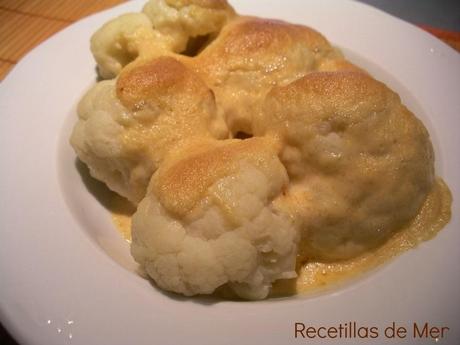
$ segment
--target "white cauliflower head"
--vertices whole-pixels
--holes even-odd
[[[274,135],[282,140],[283,148],[280,156],[290,176],[290,187],[280,204],[285,209],[296,214],[302,223],[300,251],[304,257],[331,260],[351,258],[380,245],[407,222],[415,216],[423,203],[434,181],[433,153],[428,134],[422,123],[402,104],[399,97],[382,83],[361,72],[349,71],[345,72],[321,72],[311,73],[286,86],[273,88],[265,100],[264,111],[256,119],[254,126],[256,135]]]
[[[105,79],[113,78],[118,75],[125,66],[132,62],[137,62],[161,56],[170,55],[174,57],[174,53],[181,53],[187,50],[198,49],[200,44],[204,44],[208,38],[214,37],[235,13],[225,0],[151,0],[144,6],[143,13],[128,13],[109,21],[93,34],[91,41],[91,50],[97,63],[100,76]]]
[[[91,39],[91,50],[95,59],[98,64],[98,70],[101,77],[107,79],[117,76],[125,66],[135,60],[140,56],[144,58],[162,55],[168,51],[167,43],[161,35],[152,29],[152,24],[147,16],[142,13],[129,13],[120,16],[106,23],[97,31],[93,35]]]
[[[215,36],[228,21],[230,19],[235,16],[235,12],[226,0],[151,0],[144,6],[143,11],[150,19],[153,25],[154,29],[161,33],[169,42],[172,51],[179,53],[184,51],[191,42],[190,39],[208,35]]]
[[[319,33],[312,29],[304,26],[291,24],[281,21],[250,17],[239,17],[225,26],[217,38],[196,57],[196,68],[206,82],[215,92],[218,104],[224,110],[227,123],[232,133],[243,132],[252,133],[253,116],[260,111],[261,105],[267,93],[276,85],[285,85],[312,71],[319,69],[349,69],[353,65],[345,62],[341,54],[331,46],[327,40]]]
[[[194,136],[217,138],[226,138],[227,128],[221,117],[217,115],[213,93],[206,86],[199,77],[173,58],[162,57],[123,72],[117,80],[102,81],[89,90],[80,103],[78,109],[79,119],[72,134],[71,143],[80,159],[88,165],[92,176],[106,183],[108,187],[136,204],[141,200],[144,195],[151,176],[158,167],[166,153],[182,139]]]
[[[201,139],[193,139],[172,152],[152,178],[148,191],[133,217],[131,254],[155,282],[163,289],[186,295],[208,294],[226,283],[241,297],[249,299],[261,299],[268,295],[271,285],[275,280],[295,277],[297,232],[291,219],[277,210],[273,202],[283,191],[288,182],[287,174],[277,155],[279,149],[276,141],[265,138],[254,138],[246,140],[231,140],[221,141]]]

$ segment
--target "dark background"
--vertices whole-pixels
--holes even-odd
[[[422,24],[452,31],[460,32],[460,0],[359,0],[359,1],[381,9],[393,15],[415,24]]]

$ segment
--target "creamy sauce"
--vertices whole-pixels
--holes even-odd
[[[385,244],[374,250],[352,259],[339,262],[308,262],[300,266],[298,270],[298,278],[290,281],[278,281],[274,286],[271,296],[284,296],[299,293],[313,293],[336,286],[373,269],[421,243],[434,237],[450,220],[452,196],[447,186],[441,179],[437,179],[432,190],[428,195],[418,215],[404,228],[392,236]]]
[[[131,243],[131,219],[136,209],[128,200],[122,197],[115,193],[114,192],[109,204],[109,208],[111,212],[113,222],[119,232],[125,240]]]
[[[299,278],[279,281],[274,284],[271,297],[287,296],[298,293],[313,293],[322,291],[344,283],[381,265],[407,250],[415,247],[421,243],[434,237],[450,220],[452,196],[447,186],[441,179],[437,179],[432,190],[428,195],[418,215],[404,228],[392,236],[385,244],[374,250],[352,259],[339,262],[307,262],[299,265],[297,272]],[[131,240],[131,217],[135,210],[134,206],[125,199],[115,194],[110,202],[113,222],[120,233],[129,243]]]

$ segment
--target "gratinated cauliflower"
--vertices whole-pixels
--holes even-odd
[[[101,77],[107,79],[117,76],[125,66],[132,62],[138,64],[146,60],[167,55],[173,56],[177,53],[182,53],[188,49],[192,51],[205,42],[207,38],[215,37],[221,29],[235,14],[231,6],[224,0],[153,0],[146,3],[143,9],[143,13],[130,13],[122,15],[108,22],[95,32],[91,39],[91,50],[98,65],[98,70]]]
[[[358,69],[346,61],[338,50],[333,48],[325,38],[318,32],[305,26],[291,24],[282,21],[250,17],[238,17],[225,26],[219,36],[196,57],[193,66],[215,92],[218,105],[223,109],[228,126],[233,133],[241,132],[252,133],[252,118],[255,113],[259,112],[260,106],[269,90],[276,85],[285,85],[312,71],[321,70]]]
[[[144,7],[143,11],[150,19],[154,28],[164,36],[169,41],[170,49],[177,53],[183,52],[193,43],[193,39],[206,36],[215,37],[226,23],[236,15],[233,9],[225,0],[149,0]]]
[[[165,154],[182,139],[194,136],[221,138],[227,137],[227,128],[221,117],[217,113],[213,95],[200,78],[173,58],[161,57],[122,73],[118,79],[100,82],[90,89],[80,102],[78,109],[79,119],[72,133],[71,143],[81,160],[88,165],[91,175],[106,183],[108,187],[136,204],[142,199],[151,176],[158,167]]]
[[[301,252],[304,257],[334,260],[353,257],[382,243],[391,235],[416,215],[434,182],[433,152],[427,131],[421,122],[401,103],[400,98],[383,84],[363,73],[349,72],[321,72],[312,73],[286,86],[273,88],[266,98],[264,109],[254,123],[255,135],[273,135],[281,139],[283,143],[281,158],[290,176],[290,187],[283,201],[287,211],[295,214],[302,224]]]
[[[274,280],[295,277],[297,232],[291,219],[277,210],[273,202],[287,186],[288,180],[286,172],[277,155],[279,147],[277,142],[268,138],[254,138],[243,141],[235,140],[218,141],[198,139],[189,141],[170,154],[152,178],[148,191],[133,217],[131,251],[134,258],[161,288],[186,295],[209,294],[226,283],[241,297],[251,299],[265,299]]]
[[[166,54],[169,48],[167,42],[164,37],[152,29],[152,24],[147,16],[142,13],[129,13],[120,16],[108,22],[97,31],[91,38],[91,50],[95,59],[98,64],[98,70],[101,77],[105,79],[113,78],[121,72],[122,68],[140,56],[144,58],[158,56]]]
[[[351,63],[319,33],[310,28],[281,21],[237,15],[225,0],[150,0],[140,13],[127,14],[110,21],[92,36],[91,47],[102,78],[114,78],[96,84],[82,99],[78,108],[79,119],[72,133],[71,144],[92,175],[137,206],[132,222],[131,254],[160,288],[185,295],[210,294],[222,287],[231,289],[243,299],[266,298],[274,281],[296,277],[295,264],[335,262],[356,257],[379,246],[423,212],[434,183],[433,151],[427,131],[393,91]]]

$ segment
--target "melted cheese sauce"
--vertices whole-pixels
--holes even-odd
[[[122,197],[115,193],[112,193],[112,197],[109,203],[109,208],[111,212],[113,222],[116,228],[125,240],[131,243],[131,220],[132,216],[136,210],[135,206],[134,206],[126,199]]]
[[[428,195],[419,213],[407,226],[396,233],[383,245],[371,251],[352,259],[339,262],[306,262],[298,268],[298,278],[290,281],[279,281],[274,284],[272,296],[284,296],[299,293],[313,293],[339,285],[375,268],[423,242],[433,238],[450,220],[452,197],[447,185],[439,178],[435,183],[432,190]]]
[[[314,293],[333,288],[377,267],[406,251],[432,238],[450,221],[452,196],[447,186],[441,179],[437,179],[432,190],[428,195],[419,213],[407,226],[396,233],[384,244],[374,250],[352,259],[339,262],[316,262],[312,261],[300,264],[297,271],[299,276],[295,279],[277,281],[274,285],[271,293],[272,297],[288,296],[299,293]],[[136,208],[125,199],[113,193],[113,197],[110,203],[113,222],[120,233],[129,243],[131,240],[131,217]]]

